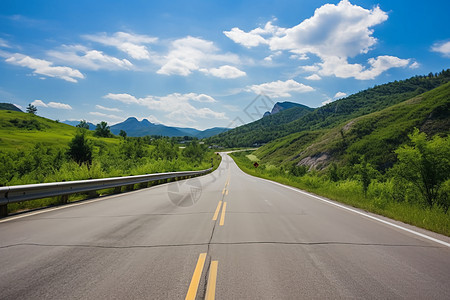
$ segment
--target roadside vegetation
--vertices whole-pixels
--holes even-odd
[[[96,131],[88,131],[82,123],[76,128],[37,116],[32,113],[26,113],[7,111],[0,111],[2,116],[0,125],[0,186],[79,180],[177,171],[209,169],[213,161],[216,168],[220,161],[211,149],[196,139],[185,141],[181,138],[166,138],[157,136],[135,137],[126,137],[125,132],[120,136],[112,135],[107,124],[103,122],[98,125]],[[52,198],[7,205],[10,212],[22,209],[40,207],[58,203],[58,199]],[[87,195],[72,195],[70,200],[84,199]],[[109,194],[113,189],[100,192]]]

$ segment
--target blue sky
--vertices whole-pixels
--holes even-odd
[[[314,108],[375,85],[450,68],[450,27],[448,23],[450,1],[237,1],[117,1],[1,0],[0,5],[0,102],[10,102],[25,108],[30,102],[37,106],[39,115],[58,120],[86,120],[97,123],[103,120],[111,124],[120,122],[131,116],[167,125],[204,129],[217,126],[234,126],[252,121],[269,106],[278,101],[294,101]]]

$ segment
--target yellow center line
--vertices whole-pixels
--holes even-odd
[[[228,195],[229,190],[227,189],[225,193],[225,195]]]
[[[222,192],[222,195],[224,195],[226,191],[226,188],[224,188]]]
[[[222,226],[224,225],[225,214],[227,202],[224,202],[223,205],[222,212],[219,225]]]
[[[222,206],[222,201],[219,201],[219,202],[216,209],[212,220],[215,221],[217,220],[219,212],[220,212],[221,204]]]
[[[199,256],[197,264],[189,287],[188,292],[185,299],[188,300],[194,300],[196,297],[197,292],[200,279],[203,269],[207,253],[201,253]]]
[[[218,262],[217,260],[211,262],[209,274],[207,287],[205,299],[208,300],[214,300],[215,298],[216,283],[218,266]]]

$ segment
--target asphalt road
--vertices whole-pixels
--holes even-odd
[[[226,154],[219,169],[206,176],[52,209],[21,215],[0,221],[0,299],[182,299],[186,298],[247,299],[371,298],[375,299],[450,299],[450,239],[387,219],[350,210],[286,187],[244,174]]]

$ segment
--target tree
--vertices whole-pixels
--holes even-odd
[[[95,133],[94,134],[99,137],[111,137],[110,127],[108,126],[107,122],[103,121],[102,122],[96,125]]]
[[[450,179],[450,137],[442,138],[436,135],[433,139],[427,140],[426,134],[421,132],[416,128],[409,136],[411,144],[403,146],[396,150],[398,161],[394,168],[395,174],[405,180],[413,184],[419,190],[425,201],[430,207],[438,203],[440,190],[444,183]],[[448,199],[448,194],[441,197]],[[447,202],[444,206],[449,204]]]
[[[152,152],[152,156],[157,159],[168,160],[176,159],[178,156],[178,146],[176,145],[168,139],[166,138],[162,138],[155,140],[154,144],[155,148]]]
[[[200,144],[199,144],[197,140],[192,140],[186,147],[183,151],[183,156],[184,156],[191,159],[192,160],[197,162],[201,162],[204,157],[206,150],[204,146]]]
[[[79,124],[75,126],[78,128],[86,129],[89,130],[89,124],[85,121],[87,120],[81,120]]]
[[[120,130],[119,135],[120,136],[124,138],[128,137],[127,136],[127,135],[126,131],[122,130]]]
[[[34,116],[37,112],[37,107],[31,104],[29,104],[26,109],[26,112],[32,114],[34,114]]]
[[[92,162],[92,147],[87,139],[85,135],[85,131],[79,131],[69,144],[69,149],[67,153],[69,157],[75,161],[80,165],[84,163],[90,165]]]

